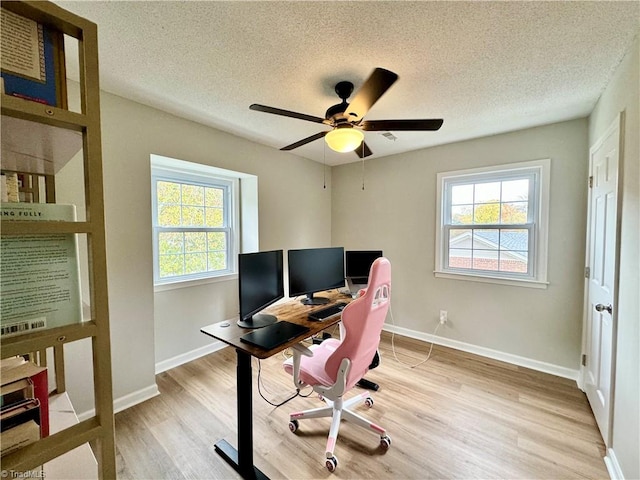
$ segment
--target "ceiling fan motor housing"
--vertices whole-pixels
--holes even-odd
[[[337,83],[335,87],[335,91],[339,97],[344,101],[352,94],[354,88],[354,84],[348,81],[342,81]]]
[[[343,114],[347,110],[349,104],[345,101],[340,103],[332,106],[328,108],[325,114],[325,118],[328,120],[333,120],[338,123],[341,118],[345,118]]]
[[[346,100],[352,93],[354,89],[354,83],[347,81],[340,81],[335,86],[335,91],[338,96],[342,99],[341,103],[332,106],[328,108],[325,114],[325,118],[329,120],[336,116],[345,112],[349,105]],[[334,120],[338,121],[340,119],[336,117]]]

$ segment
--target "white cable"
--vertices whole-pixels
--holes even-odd
[[[395,336],[395,332],[392,331],[391,345],[392,349],[393,355],[396,361],[407,368],[411,368],[412,369],[423,364],[429,360],[431,355],[434,343],[432,342],[427,355],[425,359],[417,363],[412,365],[404,362],[400,360],[397,356],[395,349],[395,345],[394,340]],[[391,306],[390,305],[389,310],[392,325],[395,327]],[[432,334],[434,337],[439,328],[441,324],[439,321],[437,325]]]

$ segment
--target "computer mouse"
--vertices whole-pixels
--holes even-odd
[[[230,325],[230,323],[226,321],[224,322],[222,322],[218,325],[221,327],[229,327]]]

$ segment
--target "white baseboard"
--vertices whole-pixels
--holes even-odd
[[[210,344],[190,351],[162,361],[155,364],[155,371],[156,375],[199,358],[219,350],[226,346],[222,341],[216,341]]]
[[[144,388],[118,398],[114,400],[114,413],[117,413],[156,396],[160,394],[156,383]],[[77,414],[79,421],[83,421],[94,416],[95,416],[95,409],[90,409],[90,410]]]
[[[607,454],[604,458],[604,461],[611,480],[624,480],[624,476],[614,451],[611,447],[607,449]]]
[[[489,358],[524,367],[577,381],[579,373],[579,371],[556,365],[524,357],[495,350],[463,342],[400,327],[393,325],[385,324],[384,330],[390,332],[416,339],[429,342]]]

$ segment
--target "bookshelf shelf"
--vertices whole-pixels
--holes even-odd
[[[9,337],[2,340],[2,356],[5,358],[22,354],[31,351],[37,351],[49,347],[56,346],[75,341],[96,336],[97,332],[96,323],[93,321],[85,321],[78,324],[72,324],[17,336]]]
[[[87,221],[19,220],[0,218],[1,241],[11,244],[7,239],[15,236],[65,234],[86,237],[85,269],[89,278],[78,278],[89,286],[87,302],[91,307],[90,319],[56,327],[0,337],[0,355],[2,359],[37,352],[42,366],[46,366],[46,350],[53,350],[57,393],[65,392],[64,346],[68,343],[91,338],[95,416],[36,441],[4,456],[1,467],[6,471],[26,472],[90,442],[98,462],[98,476],[102,479],[116,478],[114,427],[106,263],[100,120],[97,28],[95,24],[75,15],[48,1],[18,1],[2,2],[2,8],[43,25],[46,29],[69,35],[77,40],[80,69],[80,113],[4,94],[0,94],[2,121],[2,171],[46,177],[46,201],[55,204],[56,177],[72,158],[82,152],[83,198],[78,201]],[[66,80],[62,74],[58,87],[65,100],[59,105],[66,106]],[[64,58],[63,52],[58,52],[59,58]]]
[[[101,427],[96,417],[86,420],[71,427],[51,435],[37,442],[27,446],[15,452],[2,457],[2,469],[17,472],[26,472],[54,459],[63,454],[99,437]]]
[[[43,175],[56,175],[82,148],[82,133],[71,130],[41,123],[34,120],[26,120],[9,116],[2,115],[2,148],[3,170],[26,172]],[[29,101],[21,100],[26,103]]]
[[[16,97],[10,95],[2,94],[0,98],[2,103],[1,114],[7,118],[3,118],[3,122],[10,118],[20,119],[37,122],[45,125],[67,129],[80,132],[89,124],[88,120],[85,115],[60,108],[54,106],[46,105]]]
[[[43,471],[43,478],[50,480],[65,480],[80,479],[84,480],[97,478],[97,461],[91,449],[88,444],[84,444],[44,464]],[[54,433],[70,427],[79,423],[78,419],[67,394],[61,394],[50,396],[50,431]],[[72,469],[68,468],[71,464]]]

